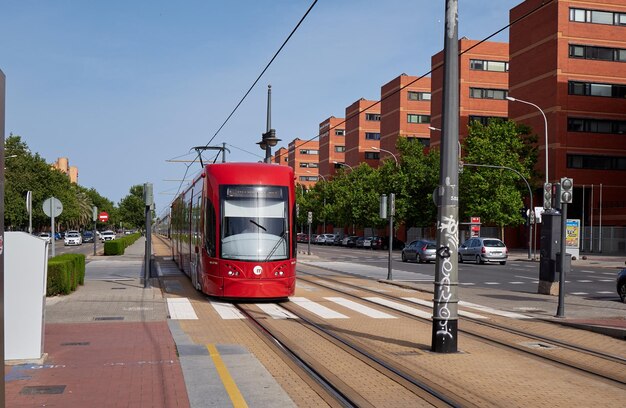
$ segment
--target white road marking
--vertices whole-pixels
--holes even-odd
[[[575,282],[584,283],[590,283],[593,281],[589,280],[578,280]]]
[[[520,284],[524,284],[528,282],[512,281],[514,282],[507,282],[510,284],[516,285]]]
[[[501,283],[499,282],[483,282],[487,285],[498,285]]]
[[[577,295],[582,296],[587,295],[590,293],[584,292],[572,292],[569,294],[573,295]]]
[[[245,317],[233,304],[211,301],[209,302],[222,319],[226,320],[239,319],[244,319]]]
[[[403,297],[405,300],[425,306],[432,308],[433,308],[433,302],[411,297]],[[463,316],[476,319],[487,319],[487,317],[470,312],[465,311],[461,310],[458,310],[458,314],[462,316]]]
[[[522,279],[535,280],[536,280],[536,277],[529,277],[516,275],[515,277],[514,275],[514,277]]]
[[[595,293],[599,294],[614,294],[614,292],[610,291],[599,291]]]
[[[339,297],[324,297],[328,300],[355,311],[370,317],[380,319],[384,318],[391,319],[395,319],[396,317],[378,310],[369,307],[347,299]]]
[[[416,316],[427,319],[431,319],[432,315],[431,313],[424,312],[418,309],[385,299],[377,297],[369,297],[365,299],[400,311]]]
[[[469,286],[473,286],[476,284],[474,283],[460,283],[460,285]]]
[[[465,307],[482,311],[484,312],[502,316],[517,319],[530,319],[531,317],[522,314],[500,310],[485,306],[463,301],[459,301],[459,305]]]
[[[178,320],[197,320],[198,318],[188,298],[167,298],[167,303],[169,314],[171,319]]]
[[[613,279],[600,279],[599,282],[612,282],[615,280]]]
[[[293,297],[289,300],[298,306],[299,306],[323,318],[330,319],[341,319],[348,318],[348,316],[342,314],[334,311],[331,309],[317,303],[309,300],[303,297]]]
[[[298,317],[292,313],[280,306],[276,304],[261,303],[263,304],[256,304],[257,308],[258,307],[267,314],[273,319],[297,319]]]

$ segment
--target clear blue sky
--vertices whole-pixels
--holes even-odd
[[[64,156],[79,169],[79,184],[97,191],[117,204],[134,184],[153,183],[158,215],[169,206],[185,173],[186,164],[166,162],[171,159],[192,159],[191,147],[207,144],[314,0],[173,1],[151,0],[3,0],[0,6],[0,69],[7,75],[6,132],[20,135],[30,148],[50,162]],[[231,152],[228,161],[259,161],[265,153],[256,144],[265,130],[267,85],[272,84],[272,126],[285,147],[294,138],[308,139],[317,135],[318,123],[330,116],[344,117],[345,107],[362,97],[378,101],[381,85],[402,73],[418,76],[430,71],[430,57],[443,48],[444,1],[354,0],[319,0],[316,6],[233,117],[211,143],[216,146],[226,141]],[[459,0],[459,37],[482,39],[508,24],[508,11],[522,0]],[[197,163],[189,170],[188,179],[200,169]],[[508,31],[493,40],[507,41]]]

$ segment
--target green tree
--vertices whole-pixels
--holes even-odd
[[[119,221],[134,228],[145,228],[145,205],[143,197],[143,185],[134,185],[129,189],[129,194],[122,199],[119,203]]]
[[[527,191],[526,185],[515,172],[501,168],[486,168],[465,166],[460,176],[460,217],[480,216],[483,223],[500,226],[502,239],[504,235],[504,226],[515,226],[524,222],[520,212],[523,207],[522,192]],[[463,159],[465,163],[508,167],[517,171],[530,181],[535,175],[533,171],[536,161],[536,136],[530,134],[529,128],[511,121],[493,120],[485,126],[476,121],[470,124],[468,137],[464,140]]]

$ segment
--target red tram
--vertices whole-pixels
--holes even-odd
[[[211,296],[226,298],[286,298],[295,292],[296,272],[295,195],[293,170],[287,166],[256,163],[207,164],[192,185],[173,202],[171,210],[171,231],[173,258],[178,265],[191,279],[193,286]]]

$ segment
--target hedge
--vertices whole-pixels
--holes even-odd
[[[104,242],[104,255],[123,255],[126,248],[132,244],[141,237],[141,233],[135,233],[130,235],[126,235],[120,238]]]
[[[81,254],[63,254],[50,259],[48,262],[47,285],[46,296],[52,296],[60,294],[68,294],[75,290],[78,285],[83,285],[85,276],[85,255]]]

